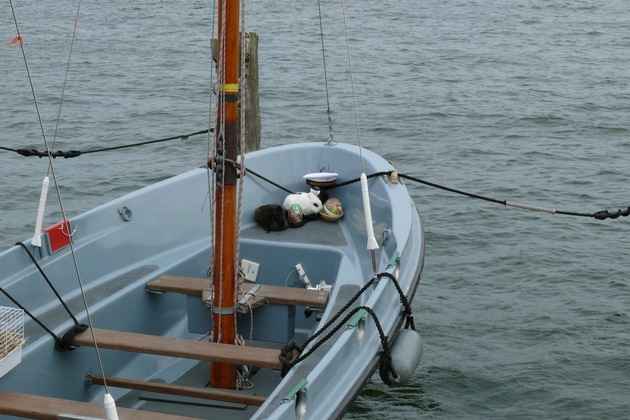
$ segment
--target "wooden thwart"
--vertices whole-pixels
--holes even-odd
[[[239,297],[246,295],[256,288],[255,295],[257,299],[261,299],[269,303],[304,306],[320,309],[325,307],[328,301],[329,296],[329,292],[322,290],[313,290],[309,289],[267,285],[260,285],[248,283],[243,283],[240,287]],[[211,283],[208,279],[168,275],[161,275],[147,283],[147,290],[157,292],[174,292],[192,295],[200,295],[211,290]]]
[[[238,365],[244,365],[277,369],[282,368],[279,359],[279,350],[255,347],[241,346],[190,340],[184,339],[101,329],[93,329],[99,348],[168,356],[198,360],[212,361]],[[95,346],[89,329],[75,336],[72,345],[91,347]]]
[[[106,413],[103,405],[78,401],[12,392],[0,390],[0,414],[34,419],[57,420],[61,414],[94,418],[106,419]],[[118,415],[120,420],[153,420],[157,418],[161,420],[192,420],[188,417],[121,408],[117,408]]]
[[[120,378],[110,377],[104,377],[97,375],[88,375],[87,378],[91,380],[94,384],[103,385],[105,381],[108,386],[152,392],[189,397],[206,399],[226,402],[256,406],[262,405],[266,399],[265,397],[231,391],[206,388],[199,388],[145,381]]]

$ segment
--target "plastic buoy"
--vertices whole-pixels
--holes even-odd
[[[117,413],[115,402],[113,398],[110,393],[105,393],[104,398],[104,405],[107,417],[108,420],[117,420],[119,419]]]
[[[382,362],[379,369],[380,376],[383,382],[391,386],[403,386],[411,379],[418,365],[423,353],[423,345],[421,336],[417,331],[410,329],[402,329],[398,334],[390,349],[393,368],[398,377],[393,377],[385,362]]]

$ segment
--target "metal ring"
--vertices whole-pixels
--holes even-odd
[[[130,221],[132,217],[132,211],[126,206],[124,206],[120,208],[119,207],[118,211],[122,219],[126,222]]]

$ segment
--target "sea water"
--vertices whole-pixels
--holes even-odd
[[[346,1],[347,37],[340,1],[321,0],[328,90],[324,82],[317,2],[270,0],[245,4],[249,29],[259,34],[260,92],[264,147],[293,142],[327,140],[329,132],[326,114],[328,92],[335,140],[363,145],[385,156],[399,172],[464,191],[500,199],[578,213],[623,209],[630,205],[627,178],[630,168],[630,16],[626,1],[543,0],[384,0]],[[425,339],[424,356],[410,385],[390,389],[375,376],[346,416],[350,418],[628,418],[630,387],[629,279],[630,219],[599,220],[514,209],[407,182],[425,224],[426,264],[413,306],[417,327]],[[212,31],[211,2],[119,1],[83,2],[76,21],[77,1],[24,0],[14,3],[40,113],[38,118],[20,47],[8,44],[17,34],[9,4],[0,5],[0,147],[44,149],[42,131],[56,150],[90,150],[189,133],[208,128],[211,98],[209,43]],[[199,137],[54,161],[63,206],[69,218],[122,194],[205,163],[207,138]],[[4,249],[32,236],[42,179],[49,172],[48,161],[0,150],[0,246]],[[60,203],[53,188],[49,197],[45,225],[61,220]]]

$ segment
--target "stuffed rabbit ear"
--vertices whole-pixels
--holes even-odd
[[[306,195],[308,196],[309,202],[309,206],[310,210],[307,214],[315,214],[319,213],[322,209],[322,203],[318,196],[311,192]]]

